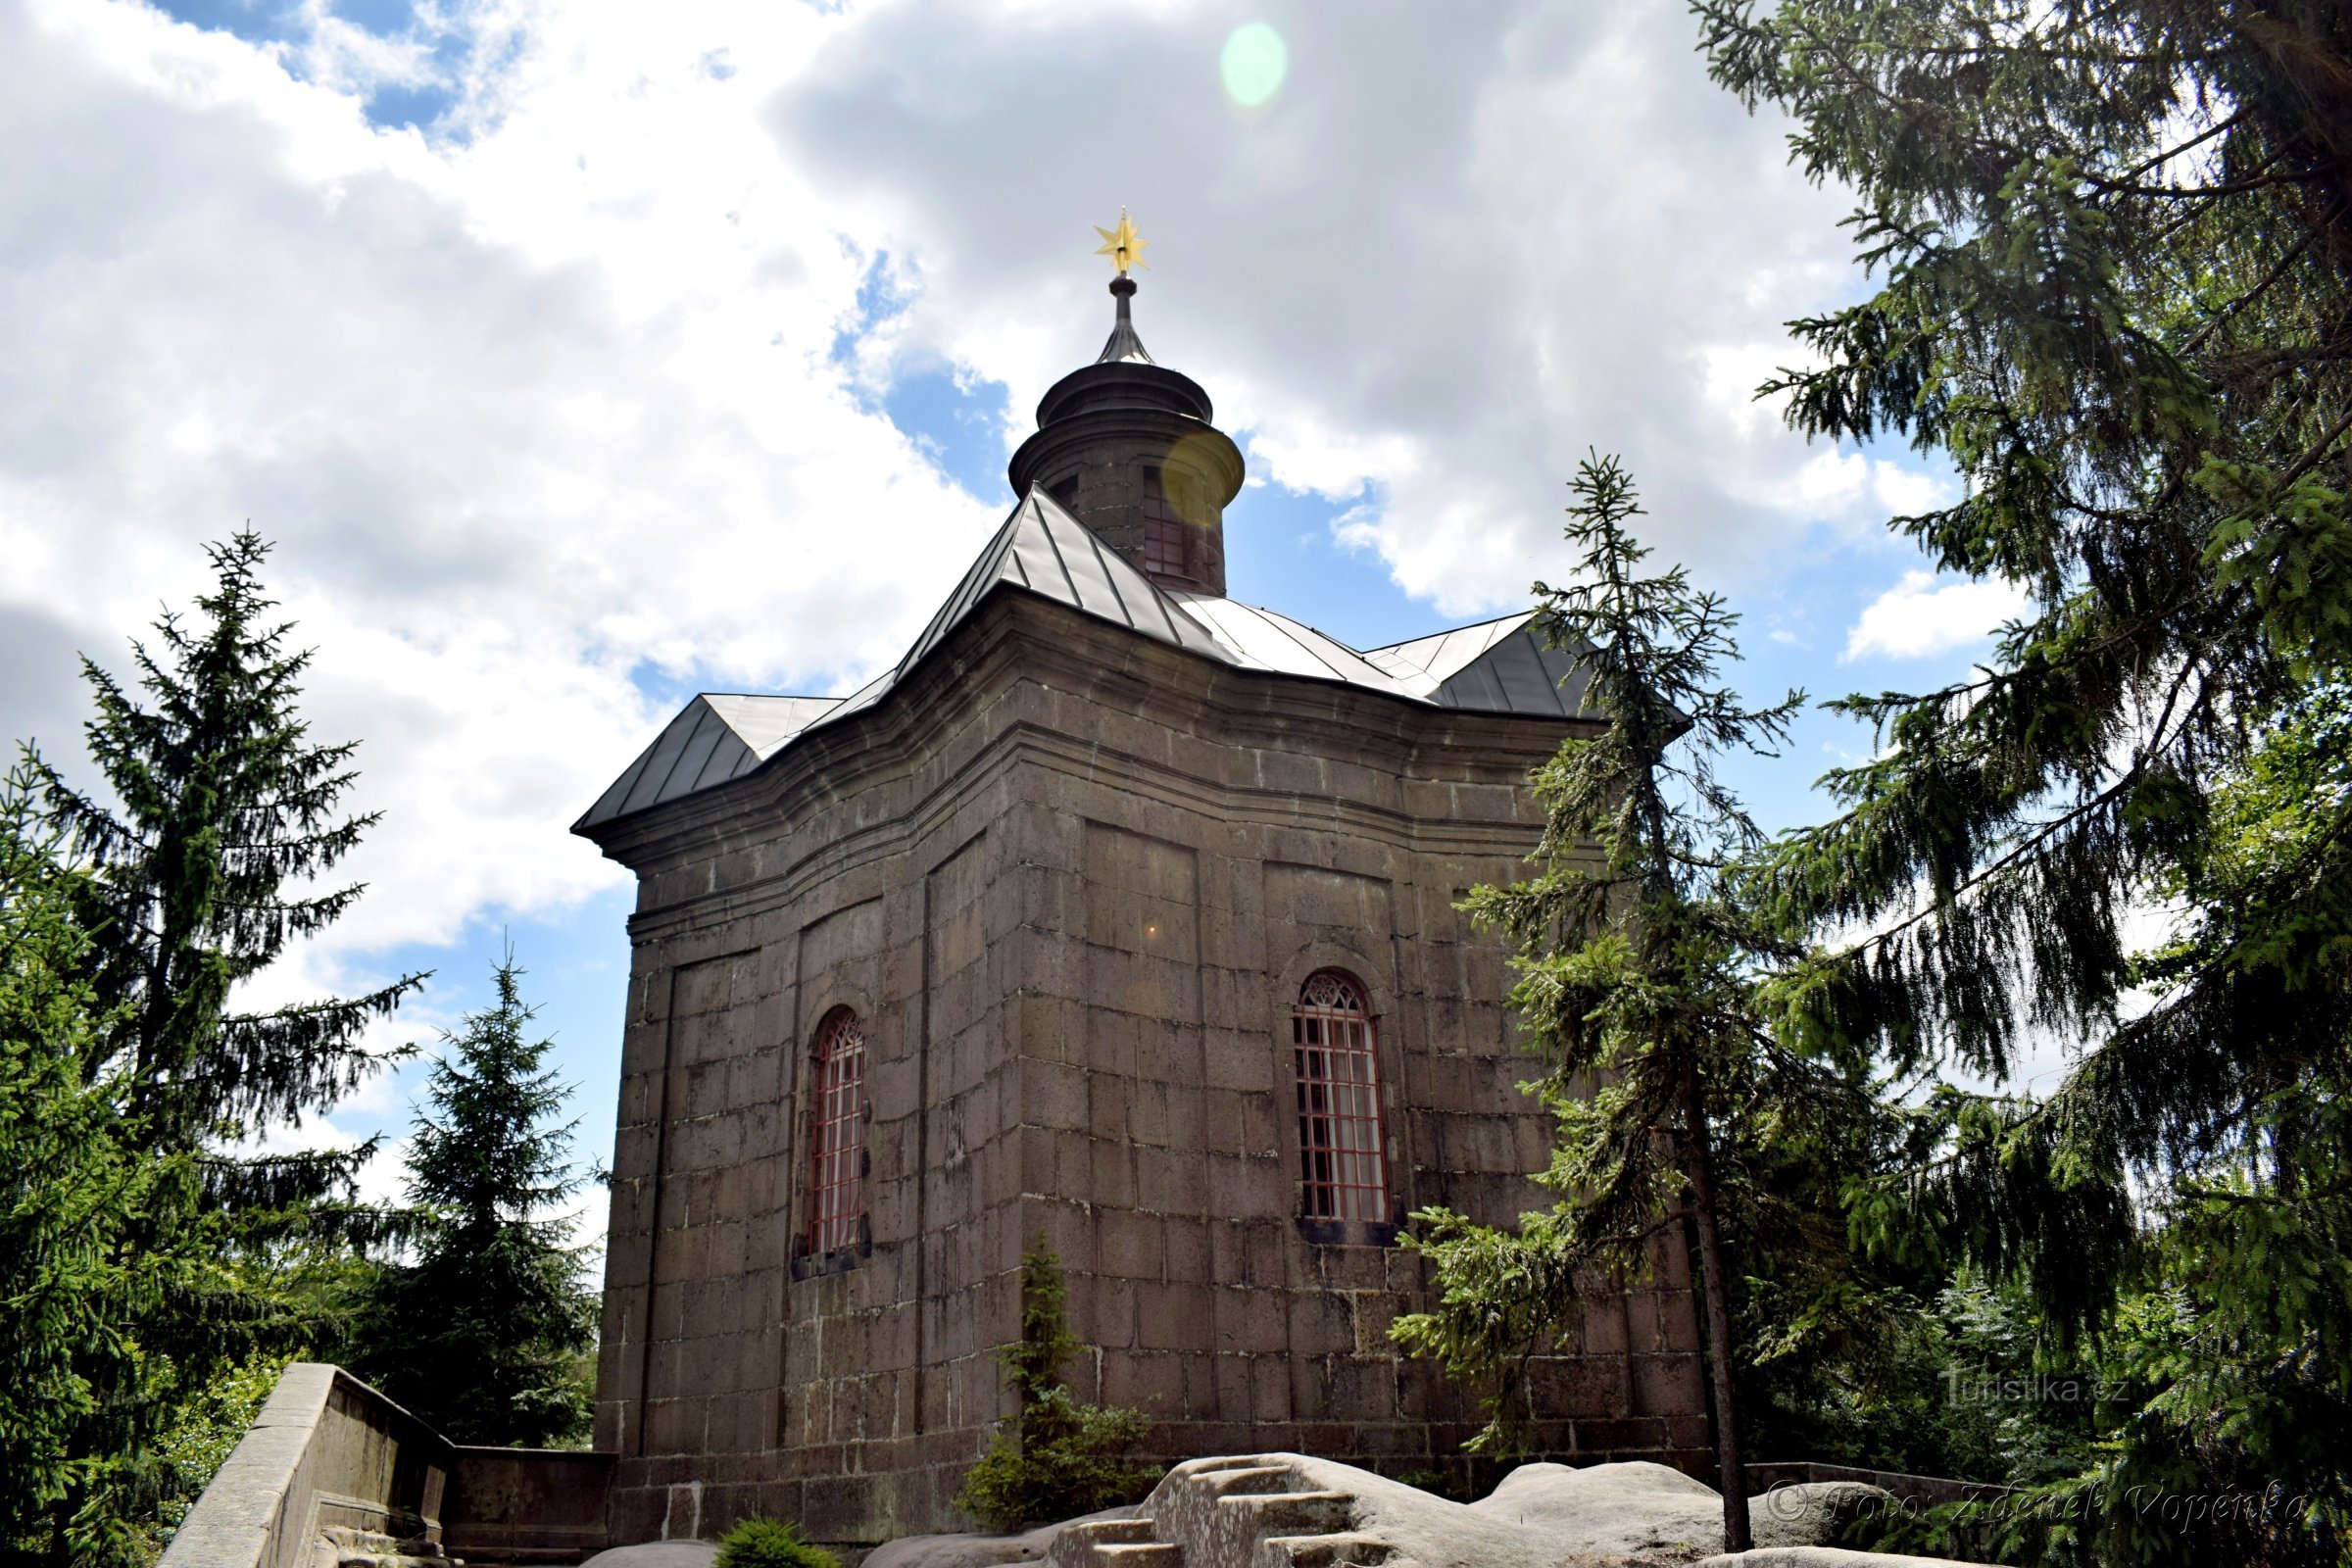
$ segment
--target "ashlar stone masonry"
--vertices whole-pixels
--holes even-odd
[[[1133,331],[1124,277],[1105,357],[1055,385],[1012,469],[1019,505],[903,662],[850,698],[698,697],[577,827],[638,875],[600,1365],[597,1446],[615,1452],[613,1539],[704,1533],[754,1509],[801,1520],[818,1539],[864,1543],[959,1524],[948,1501],[1009,1405],[992,1351],[1018,1335],[1017,1264],[1026,1240],[1043,1231],[1066,1264],[1074,1330],[1101,1351],[1071,1373],[1082,1396],[1145,1409],[1158,1457],[1298,1449],[1398,1474],[1446,1468],[1479,1419],[1472,1400],[1391,1347],[1388,1324],[1428,1297],[1422,1264],[1394,1241],[1406,1211],[1440,1201],[1494,1222],[1544,1201],[1523,1175],[1545,1161],[1549,1122],[1520,1091],[1504,948],[1453,910],[1468,886],[1519,875],[1539,823],[1523,780],[1574,722],[1575,668],[1518,616],[1364,653],[1224,596],[1223,515],[1243,469],[1197,384],[1152,362]],[[1555,1458],[1652,1457],[1701,1469],[1706,1437],[1688,1275],[1663,1253],[1653,1286],[1595,1298],[1535,1386]]]

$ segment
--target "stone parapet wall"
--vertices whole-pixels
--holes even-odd
[[[1743,1468],[1750,1494],[1761,1494],[1776,1488],[1849,1481],[1879,1488],[1900,1502],[1925,1507],[1950,1503],[1987,1501],[2013,1494],[2017,1489],[2002,1485],[1809,1461],[1749,1461]]]
[[[314,1568],[324,1548],[339,1557],[342,1544],[366,1543],[420,1558],[452,1553],[479,1564],[574,1563],[608,1544],[606,1517],[612,1456],[585,1452],[461,1447],[350,1373],[326,1363],[294,1363],[287,1368],[258,1417],[178,1529],[162,1560],[163,1568]]]
[[[353,1530],[434,1544],[441,1542],[443,1502],[455,1459],[455,1448],[423,1423],[339,1368],[315,1362],[289,1365],[256,1421],[180,1526],[163,1559],[164,1568],[311,1568],[318,1544],[330,1529]]]
[[[497,1565],[569,1564],[581,1562],[612,1544],[609,1515],[614,1455],[587,1450],[508,1448],[460,1446],[454,1450],[456,1463],[444,1505],[443,1542],[447,1553],[473,1568]]]
[[[308,1568],[354,1553],[463,1557],[471,1563],[577,1563],[611,1544],[605,1519],[612,1481],[612,1454],[549,1448],[463,1448],[344,1370],[320,1361],[297,1361],[281,1375],[252,1426],[172,1536],[162,1568]]]

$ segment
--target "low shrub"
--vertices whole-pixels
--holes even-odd
[[[1061,1520],[1141,1499],[1163,1472],[1123,1457],[1149,1430],[1145,1414],[1132,1408],[1097,1406],[1080,1402],[1058,1379],[1059,1366],[1082,1348],[1067,1329],[1064,1286],[1057,1257],[1041,1235],[1022,1260],[1022,1341],[1000,1348],[998,1355],[1020,1401],[1018,1416],[1001,1428],[989,1451],[967,1474],[955,1503],[992,1532]]]
[[[804,1541],[796,1525],[756,1515],[738,1522],[720,1537],[713,1568],[841,1568],[839,1557],[832,1552]]]

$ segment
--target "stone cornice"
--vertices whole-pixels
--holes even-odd
[[[911,779],[954,749],[973,724],[996,729],[891,818],[850,828],[751,887],[724,889],[638,912],[631,929],[671,926],[689,906],[705,912],[687,923],[797,896],[811,883],[912,842],[1002,771],[1023,760],[1118,785],[1137,796],[1237,819],[1283,825],[1318,822],[1421,851],[1486,853],[1525,846],[1526,822],[1462,823],[1332,797],[1303,816],[1298,789],[1238,786],[1041,723],[1021,713],[991,716],[1004,703],[1027,710],[1045,694],[1064,693],[1176,732],[1175,752],[1189,745],[1240,745],[1333,758],[1412,779],[1517,786],[1573,726],[1551,720],[1436,709],[1331,681],[1234,668],[1106,624],[1033,594],[1002,589],[876,708],[802,737],[770,763],[727,783],[590,830],[604,852],[647,876],[786,837],[792,824]]]
[[[1329,797],[1320,812],[1301,812],[1299,792],[1230,786],[1169,770],[1161,764],[1023,722],[1003,730],[908,813],[826,841],[789,866],[752,882],[640,909],[630,918],[629,929],[637,940],[656,940],[790,905],[816,886],[858,866],[902,852],[933,831],[956,807],[1024,762],[1116,786],[1138,799],[1250,825],[1333,830],[1419,854],[1446,856],[1521,855],[1530,847],[1535,825],[1518,819],[1476,822],[1425,817]],[[680,863],[692,858],[693,840],[681,844]],[[774,841],[766,835],[742,834],[741,842]]]

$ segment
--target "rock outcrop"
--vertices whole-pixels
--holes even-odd
[[[1514,1470],[1489,1497],[1463,1505],[1349,1465],[1296,1453],[1196,1459],[1176,1466],[1132,1517],[1074,1522],[1054,1532],[1047,1555],[1054,1568],[1565,1568],[1569,1565],[1661,1568],[1706,1560],[1751,1568],[1895,1568],[1908,1559],[1820,1550],[1858,1510],[1886,1498],[1876,1488],[1841,1482],[1782,1489],[1750,1502],[1754,1533],[1765,1551],[1722,1558],[1721,1496],[1711,1488],[1668,1467],[1639,1461],[1579,1467],[1533,1463]],[[919,1568],[912,1559],[889,1568]]]
[[[1740,1553],[1721,1554],[1702,1559],[1691,1568],[1984,1568],[1952,1559],[1897,1554],[1885,1554],[1824,1546],[1763,1547]]]

